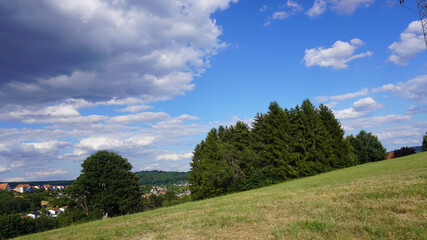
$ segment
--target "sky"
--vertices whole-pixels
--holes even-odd
[[[270,101],[276,101],[284,108],[293,108],[307,98],[316,106],[326,104],[340,121],[347,135],[356,134],[363,129],[376,135],[389,152],[404,146],[419,146],[427,129],[427,53],[416,2],[408,0],[402,7],[397,0],[158,0],[125,1],[76,0],[0,1],[0,182],[74,179],[80,174],[81,164],[87,157],[99,150],[114,151],[128,159],[133,166],[133,171],[150,170],[189,171],[192,152],[211,128],[243,121],[249,124],[257,113],[266,113]]]

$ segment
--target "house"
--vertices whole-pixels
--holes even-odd
[[[47,191],[51,191],[52,189],[51,190],[52,186],[50,184],[46,184],[42,186],[44,187],[43,188]]]
[[[11,191],[11,188],[9,184],[7,183],[1,183],[0,186],[0,190],[4,190]]]
[[[387,158],[385,159],[390,159],[394,158],[394,152],[388,152],[387,154]]]
[[[48,210],[46,214],[47,216],[55,218],[57,217],[58,213],[60,213],[60,210],[58,208],[55,208]]]
[[[27,216],[33,218],[34,219],[39,218],[41,214],[39,213],[41,212],[31,212],[33,213],[28,213]]]
[[[14,191],[21,193],[23,193],[29,191],[31,188],[29,184],[21,184],[17,185],[14,189]]]
[[[67,206],[63,206],[59,208],[60,212],[65,212],[65,211],[67,208]]]

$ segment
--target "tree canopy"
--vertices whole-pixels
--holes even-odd
[[[82,168],[81,173],[69,190],[72,199],[74,199],[79,207],[83,209],[86,215],[91,215],[97,217],[106,216],[114,216],[137,212],[141,210],[141,196],[138,185],[138,178],[135,174],[131,172],[132,166],[127,159],[115,153],[106,151],[98,151],[87,158],[82,164]]]
[[[423,137],[422,147],[422,151],[427,151],[427,131]]]
[[[386,150],[376,136],[363,130],[362,130],[355,136],[351,135],[347,137],[347,138],[352,146],[356,164],[360,164],[370,162],[380,161],[385,159],[387,155]]]
[[[309,100],[304,100],[301,106],[297,106],[289,110],[281,108],[277,102],[271,102],[267,113],[259,113],[255,116],[252,128],[240,121],[231,126],[221,126],[211,129],[207,135],[206,139],[195,147],[189,175],[190,187],[192,198],[199,199],[236,191],[246,190],[289,179],[311,175],[353,165],[354,161],[351,155],[351,148],[348,140],[344,139],[344,133],[339,122],[328,108],[322,104],[319,108],[314,107]]]

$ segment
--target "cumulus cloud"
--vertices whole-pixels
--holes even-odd
[[[324,13],[327,9],[327,1],[323,0],[315,0],[313,6],[306,12],[306,16],[307,15],[312,18],[320,15]]]
[[[406,82],[400,82],[396,84],[386,84],[378,88],[374,88],[373,91],[374,93],[379,92],[385,92],[390,91],[394,93],[395,95],[399,96],[422,103],[427,103],[427,75],[422,75],[410,80]]]
[[[365,129],[373,127],[382,126],[393,123],[400,122],[408,121],[412,118],[411,117],[406,115],[401,115],[391,114],[389,115],[372,117],[370,118],[360,118],[349,120],[343,121],[342,124],[345,130],[350,131],[356,129]]]
[[[179,161],[185,159],[191,159],[193,157],[193,153],[189,152],[190,153],[178,154],[179,153],[168,154],[158,155],[156,158],[157,161]]]
[[[315,0],[312,6],[306,13],[309,17],[313,18],[322,14],[329,8],[334,11],[335,11],[339,14],[344,14],[348,15],[353,13],[358,7],[363,6],[367,7],[374,3],[374,0],[354,0],[350,1],[332,0]]]
[[[373,99],[371,97],[367,97],[367,98],[360,99],[353,103],[352,107],[343,110],[333,111],[337,119],[342,119],[357,118],[362,117],[367,115],[371,112],[377,110],[375,109],[383,108],[384,106],[378,103]]]
[[[418,53],[422,52],[426,50],[422,29],[420,21],[414,21],[409,24],[407,28],[404,32],[400,34],[400,39],[398,42],[394,42],[388,47],[392,52],[388,60],[392,62],[397,65],[408,65],[410,60],[414,58]]]
[[[114,97],[123,98],[131,96],[148,101],[170,99],[194,88],[193,77],[204,72],[209,64],[209,58],[227,45],[218,38],[222,32],[210,15],[216,11],[228,8],[230,3],[237,0],[214,0],[204,1],[194,0],[168,1],[164,0],[139,2],[131,1],[76,1],[72,0],[58,1],[43,0],[38,2],[28,1],[1,1],[0,10],[3,14],[0,24],[0,31],[8,33],[8,37],[3,39],[2,44],[3,51],[0,57],[0,99],[2,104],[17,103],[51,102],[69,98],[81,98],[91,102],[110,99]]]
[[[333,44],[331,48],[327,48],[319,47],[305,50],[305,55],[302,61],[305,62],[306,67],[316,66],[325,67],[331,67],[334,69],[344,69],[348,67],[347,63],[356,59],[371,56],[373,53],[369,51],[365,52],[366,53],[354,54],[356,49],[364,45],[363,41],[357,38],[353,38],[350,42],[337,41]]]

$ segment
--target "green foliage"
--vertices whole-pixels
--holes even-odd
[[[391,160],[370,163],[286,182],[263,188],[200,201],[196,201],[166,208],[113,218],[106,221],[95,221],[28,236],[21,238],[30,240],[83,239],[241,239],[425,239],[427,231],[425,218],[427,190],[426,186],[427,172],[427,151]]]
[[[23,198],[20,198],[14,197],[13,193],[8,191],[0,191],[0,215],[9,214],[16,214],[21,212],[30,211],[31,211],[31,206],[30,202]]]
[[[415,154],[416,152],[414,148],[404,147],[401,148],[397,150],[394,150],[394,158],[400,157],[412,154]]]
[[[351,147],[349,143],[344,137],[344,132],[332,112],[327,107],[322,105],[318,108],[314,107],[309,100],[304,100],[301,107],[297,106],[293,109],[282,109],[277,102],[272,102],[266,114],[258,113],[255,118],[251,130],[244,122],[238,122],[233,126],[225,127],[221,126],[217,129],[212,129],[201,143],[197,145],[194,151],[189,178],[191,185],[190,189],[195,200],[220,195],[229,192],[247,190],[294,178],[312,175],[338,168],[348,167],[354,164],[351,154]]]
[[[385,159],[387,155],[386,150],[376,136],[361,129],[360,133],[355,136],[351,135],[347,137],[347,138],[351,145],[353,149],[353,153],[355,157],[355,164],[361,164],[369,162],[373,162],[383,160]]]
[[[175,183],[186,182],[188,181],[188,172],[173,172],[159,171],[156,170],[152,171],[142,171],[134,173],[138,176],[140,185],[166,185]]]
[[[6,215],[0,216],[0,239],[5,239],[12,238],[23,235],[33,233],[44,231],[60,227],[57,219],[46,217],[48,216],[42,215],[40,218],[34,219],[27,217],[22,217],[19,215],[15,215]]]
[[[71,187],[67,190],[71,197],[76,201],[78,206],[83,209],[86,215],[98,217],[108,214],[108,216],[116,216],[140,211],[142,208],[140,199],[141,195],[138,186],[138,179],[136,175],[131,172],[132,166],[126,159],[115,153],[106,151],[99,151],[86,159],[82,164],[82,170],[80,175]]]
[[[427,131],[426,133],[423,137],[422,147],[422,151],[427,151]]]

